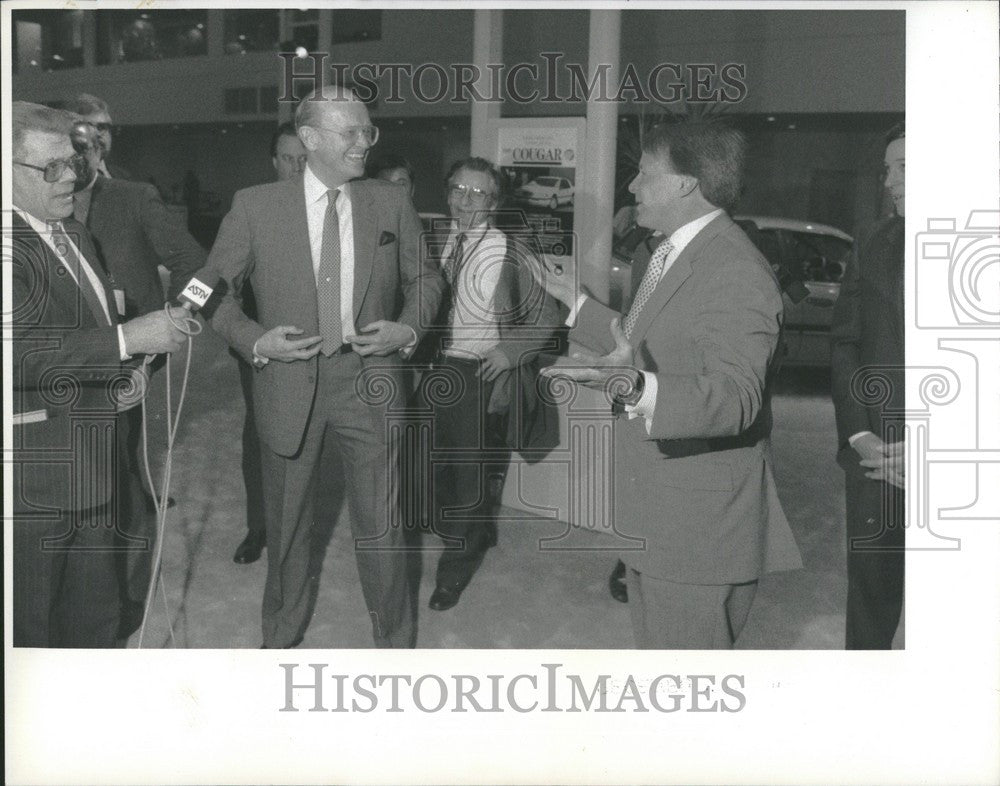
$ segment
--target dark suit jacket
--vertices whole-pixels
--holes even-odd
[[[559,333],[565,319],[557,303],[538,282],[531,268],[539,270],[542,263],[539,251],[530,240],[507,232],[507,248],[494,298],[494,308],[500,316],[498,349],[506,355],[512,367],[496,378],[487,412],[501,414],[506,418],[503,427],[506,444],[512,448],[524,451],[531,448],[550,449],[559,443],[558,417],[554,407],[539,398],[537,387],[541,353],[545,352],[553,356],[559,353]],[[532,454],[532,461],[541,458],[545,450]]]
[[[303,182],[300,178],[252,187],[235,193],[231,210],[224,219],[209,258],[210,270],[219,272],[227,290],[212,318],[212,325],[247,362],[252,362],[253,345],[267,330],[280,325],[297,325],[308,337],[319,333],[317,293],[310,249]],[[356,327],[378,320],[398,321],[413,328],[419,340],[438,308],[443,282],[423,247],[421,222],[403,188],[376,180],[357,180],[350,185],[354,226],[354,283],[353,302]],[[260,437],[276,454],[293,455],[301,443],[316,389],[317,358],[307,362],[271,362],[254,374],[254,405]],[[256,321],[246,316],[236,295],[247,279],[252,286],[258,311]],[[399,356],[366,358],[364,365],[398,370]]]
[[[833,398],[836,414],[839,444],[843,449],[854,434],[867,430],[884,437],[884,427],[890,423],[902,424],[904,407],[905,317],[904,292],[903,219],[895,217],[884,219],[859,233],[852,256],[848,263],[834,313],[831,332],[832,350],[831,365]],[[863,367],[874,367],[865,381],[865,374],[855,376]],[[902,436],[898,434],[891,438],[897,440]]]
[[[766,260],[727,215],[721,215],[698,233],[665,273],[639,316],[632,335],[638,367],[657,378],[658,394],[650,433],[643,417],[615,421],[613,493],[616,528],[625,533],[645,538],[645,551],[623,553],[623,559],[637,571],[677,582],[711,584],[749,582],[767,571],[801,567],[799,554],[776,492],[769,439],[771,424],[768,373],[777,346],[783,308],[778,286]],[[569,338],[606,353],[613,347],[608,324],[619,313],[588,299]]]
[[[13,426],[13,451],[14,510],[19,516],[45,515],[46,509],[81,510],[107,503],[114,487],[116,430],[121,425],[110,390],[126,380],[133,362],[122,364],[116,328],[91,311],[78,286],[42,238],[15,213],[12,220],[12,319],[13,413],[20,414],[45,411],[45,420]],[[117,324],[114,293],[109,282],[103,274],[86,230],[76,222],[68,219],[63,224],[103,283],[112,320]]]
[[[206,252],[167,208],[153,185],[98,176],[92,191],[87,227],[116,285],[126,292],[126,317],[130,318],[163,308],[165,299],[157,267],[160,263],[170,271],[171,277],[167,298],[173,300],[186,285],[194,272],[204,266],[207,256]]]

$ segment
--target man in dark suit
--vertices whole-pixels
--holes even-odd
[[[838,460],[846,475],[848,593],[846,615],[846,648],[851,649],[890,649],[901,616],[904,580],[905,501],[904,450],[905,309],[904,296],[905,135],[902,127],[890,133],[885,154],[885,183],[896,213],[859,233],[835,309],[832,330],[832,387],[839,441]],[[888,399],[873,406],[861,402],[859,393],[865,389],[866,368],[868,377],[876,376],[888,385]]]
[[[124,292],[124,317],[130,318],[163,309],[165,299],[174,300],[196,271],[205,264],[207,254],[164,203],[155,187],[149,184],[107,177],[99,172],[101,157],[100,132],[81,118],[84,125],[75,127],[75,143],[87,165],[79,174],[74,197],[74,218],[87,227],[101,261],[115,286]],[[128,492],[122,487],[121,504],[132,506],[127,520],[132,529],[132,539],[122,551],[123,638],[141,625],[142,602],[147,593],[152,542],[155,538],[154,503],[142,480],[141,435],[142,415],[139,407],[128,410],[128,441],[125,446]],[[170,270],[170,285],[165,296],[159,273],[159,264]]]
[[[133,176],[128,170],[109,161],[108,157],[112,148],[113,138],[112,133],[114,126],[109,111],[108,104],[100,98],[86,93],[80,93],[67,100],[58,102],[59,107],[78,115],[97,129],[101,152],[101,160],[97,169],[104,177],[124,180],[134,180]]]
[[[313,490],[317,484],[342,483],[346,486],[360,578],[377,646],[414,646],[416,632],[407,580],[403,535],[398,519],[396,447],[386,419],[400,384],[401,351],[414,346],[439,305],[442,282],[422,249],[420,221],[403,189],[380,181],[362,180],[366,155],[378,136],[364,104],[348,91],[333,87],[300,102],[295,123],[308,156],[304,177],[238,191],[209,257],[209,265],[220,273],[230,293],[220,304],[211,323],[256,370],[252,391],[262,451],[268,566],[262,614],[264,647],[290,647],[301,641],[309,621],[311,534],[314,518]],[[343,460],[342,477],[329,477],[320,459],[324,441],[333,440]],[[257,321],[246,317],[233,293],[241,291],[244,281],[251,282],[258,309]]]
[[[8,228],[12,250],[13,449],[14,645],[46,647],[109,647],[115,644],[119,618],[118,584],[114,564],[115,537],[122,525],[116,492],[118,473],[116,453],[120,430],[127,427],[119,411],[138,400],[124,395],[142,355],[176,351],[185,338],[162,311],[121,323],[116,292],[102,270],[86,229],[72,220],[74,182],[80,162],[71,144],[72,114],[17,101],[12,106],[13,143],[12,180],[14,212]],[[181,319],[185,311],[173,309],[171,317]]]
[[[235,350],[230,350],[239,363],[239,372],[245,407],[245,416],[242,434],[242,471],[246,496],[246,514],[247,534],[236,549],[233,559],[237,564],[251,564],[258,560],[266,543],[266,531],[264,522],[263,483],[260,458],[260,446],[253,411],[252,390],[253,366],[242,359]],[[293,122],[282,123],[275,131],[270,142],[270,154],[278,181],[290,180],[301,176],[305,166],[306,152],[296,132]],[[257,310],[251,285],[245,282],[240,294],[244,313],[251,319],[257,320]]]
[[[616,421],[614,444],[614,523],[620,532],[646,541],[644,550],[625,552],[630,610],[637,647],[646,648],[730,648],[735,642],[749,613],[759,576],[768,571],[801,567],[800,557],[776,493],[769,440],[771,421],[768,381],[782,319],[781,295],[768,263],[726,213],[740,195],[745,146],[743,135],[718,123],[691,122],[656,127],[644,141],[639,173],[629,187],[636,196],[638,225],[661,231],[663,238],[649,261],[628,313],[624,317],[578,292],[574,272],[552,268],[542,283],[572,308],[570,340],[590,348],[574,352],[575,366],[547,369],[611,393],[624,416]]]

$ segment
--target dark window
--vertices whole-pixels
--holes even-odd
[[[836,283],[841,281],[851,250],[851,243],[834,236],[787,231],[789,261],[794,269],[800,271],[802,281]]]
[[[344,9],[332,11],[332,35],[331,40],[332,44],[381,40],[381,20],[382,12],[377,10]]]
[[[229,88],[224,91],[224,110],[226,114],[257,114],[257,88],[250,87],[248,88]]]
[[[224,18],[224,50],[226,54],[242,54],[246,52],[277,51],[279,47],[280,10],[226,10]]]
[[[83,11],[40,11],[14,10],[11,15],[13,30],[13,67],[15,72],[24,73],[34,70],[51,71],[83,66],[83,45],[82,41]]]
[[[99,64],[143,61],[202,55],[207,53],[206,31],[207,27],[207,12],[203,10],[162,11],[97,11],[97,35],[98,39],[97,60]]]
[[[263,86],[259,88],[259,109],[262,114],[276,114],[278,111],[278,90],[277,86]]]

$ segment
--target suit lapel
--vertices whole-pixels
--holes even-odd
[[[350,186],[352,205],[354,236],[354,283],[352,304],[354,320],[358,321],[361,308],[371,280],[378,239],[376,235],[377,223],[377,214],[370,190],[364,187],[360,181],[353,181]]]
[[[19,238],[27,248],[26,259],[37,259],[39,249],[45,261],[45,271],[38,271],[47,279],[39,283],[44,285],[46,296],[60,305],[66,313],[74,315],[74,319],[88,320],[94,325],[103,326],[107,324],[103,314],[98,315],[93,313],[80,287],[69,274],[66,268],[42,237],[15,212],[12,220],[17,231],[15,238]],[[74,221],[76,231],[80,225]]]
[[[113,324],[118,324],[119,320],[117,309],[117,304],[114,293],[115,283],[112,277],[106,271],[104,261],[98,252],[89,233],[84,226],[74,219],[65,219],[63,225],[70,237],[79,238],[78,246],[83,258],[90,266],[99,280],[104,291],[105,301],[108,305],[108,312]],[[103,314],[94,314],[100,325],[104,323]]]
[[[294,289],[303,293],[302,304],[304,311],[301,328],[308,331],[318,332],[318,306],[316,280],[311,251],[305,194],[302,176],[285,181],[287,197],[277,200],[273,214],[276,237],[286,238],[287,244],[287,257],[289,269],[284,272],[292,279],[291,285]]]
[[[645,336],[653,320],[669,301],[692,272],[692,262],[697,259],[709,241],[733,223],[727,215],[723,214],[714,219],[693,238],[673,262],[656,287],[639,316],[632,334],[633,343],[637,345]]]

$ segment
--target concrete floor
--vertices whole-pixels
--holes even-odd
[[[196,341],[190,381],[174,451],[172,489],[178,507],[169,511],[163,551],[163,575],[174,635],[171,643],[162,598],[157,596],[145,635],[143,647],[255,648],[260,645],[260,607],[267,557],[250,566],[234,565],[231,555],[245,533],[239,436],[244,412],[236,365],[220,338],[208,329]],[[606,584],[615,556],[602,551],[540,552],[537,539],[564,529],[549,522],[503,523],[498,547],[491,550],[458,606],[444,613],[427,609],[439,547],[436,538],[424,538],[418,646],[430,648],[631,648],[632,642],[628,608],[609,597]],[[738,646],[745,649],[834,649],[842,647],[845,596],[843,477],[834,460],[835,434],[828,373],[784,371],[774,404],[777,480],[781,498],[803,554],[804,570],[766,576],[761,582],[752,612]],[[372,646],[369,624],[358,582],[346,512],[332,528],[324,558],[315,613],[303,646],[307,648],[366,648]],[[164,439],[164,374],[160,372],[149,397],[150,437],[160,466]],[[173,361],[174,396],[178,393],[182,362]],[[138,646],[138,633],[128,644]]]

